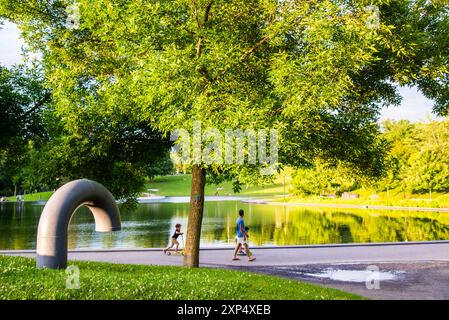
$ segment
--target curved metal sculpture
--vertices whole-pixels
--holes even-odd
[[[94,216],[95,222],[95,230],[98,232],[104,232],[117,231],[121,229],[120,213],[115,200],[111,193],[102,185],[96,182],[85,179],[72,181],[66,184],[57,190],[51,197],[44,208],[40,218],[38,229],[37,240],[36,259],[37,267],[44,267],[54,269],[62,269],[67,267],[68,236],[68,229],[69,223],[74,213],[80,206],[84,205],[88,207]]]

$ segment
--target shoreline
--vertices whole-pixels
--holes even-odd
[[[230,196],[205,196],[205,202],[228,201],[240,201],[249,204],[255,204],[277,206],[303,207],[328,208],[356,209],[373,210],[384,210],[407,211],[440,212],[449,212],[449,208],[410,206],[369,205],[359,204],[330,203],[296,202],[273,201],[273,196],[262,196],[256,197],[249,195],[244,195],[238,196],[232,195]],[[137,198],[137,204],[163,203],[188,203],[190,196],[160,196],[155,198],[147,197],[143,197]],[[0,202],[0,205],[8,204],[25,205],[23,204],[41,205],[45,205],[47,200],[34,201],[23,201],[19,202],[15,201],[4,201]],[[116,203],[120,203],[119,199]]]
[[[449,212],[449,208],[423,207],[399,206],[373,205],[332,204],[316,203],[308,203],[278,202],[263,200],[246,200],[241,202],[254,204],[275,205],[287,206],[300,207],[318,207],[341,208],[354,209],[377,210],[387,210],[410,211],[415,211],[438,212]]]

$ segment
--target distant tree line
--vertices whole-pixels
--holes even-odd
[[[337,194],[347,191],[352,191],[362,187],[370,187],[380,191],[386,191],[395,190],[418,194],[429,193],[431,198],[433,192],[449,192],[449,120],[412,123],[405,120],[395,121],[387,120],[382,123],[382,136],[386,143],[387,153],[382,165],[382,173],[378,176],[367,177],[343,164],[330,164],[319,159],[309,168],[297,169],[293,181],[293,193],[304,195]]]

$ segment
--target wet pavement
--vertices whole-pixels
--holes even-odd
[[[428,262],[373,263],[367,264],[321,264],[290,266],[276,266],[230,267],[234,269],[248,271],[284,277],[313,283],[354,293],[372,299],[390,300],[419,299],[445,300],[449,299],[449,262],[441,261],[430,261]]]

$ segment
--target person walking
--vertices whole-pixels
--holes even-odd
[[[247,233],[244,222],[244,210],[240,208],[239,212],[239,216],[236,222],[236,227],[237,243],[234,252],[233,259],[231,260],[240,260],[237,256],[238,253],[243,246],[249,262],[253,262],[256,258],[252,257],[249,250],[247,242]]]

